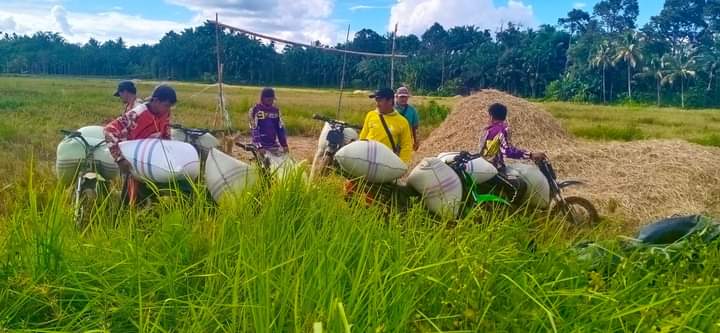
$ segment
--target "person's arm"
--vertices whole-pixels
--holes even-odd
[[[487,147],[486,147],[489,134],[489,130],[485,130],[485,131],[480,138],[479,143],[479,154],[484,155],[486,151]]]
[[[252,143],[258,147],[259,149],[260,147],[260,133],[258,123],[256,116],[255,108],[254,107],[249,110],[248,114],[249,124],[251,131]]]
[[[413,143],[414,145],[413,137],[410,130],[409,125],[406,125],[400,128],[404,128],[403,129],[400,136],[401,141],[400,144],[400,148],[399,157],[406,163],[410,163],[412,157],[413,149]],[[407,124],[407,122],[404,123]]]
[[[170,118],[168,118],[168,120],[165,124],[161,130],[161,139],[170,140],[171,138],[170,122]]]
[[[362,129],[359,135],[359,140],[366,140],[369,133],[369,125],[371,114],[373,112],[370,112],[366,115]]]
[[[110,122],[104,127],[104,131],[105,139],[108,145],[109,150],[114,160],[117,162],[124,160],[119,147],[120,142],[128,139],[129,130],[136,121],[136,113],[133,111],[128,111],[121,116]]]
[[[515,159],[530,159],[531,154],[524,150],[513,146],[510,140],[510,134],[509,129],[503,132],[501,140],[501,150],[502,154],[508,158]]]
[[[277,135],[280,146],[284,148],[286,152],[288,150],[288,146],[286,133],[283,121],[282,120],[280,112],[278,110],[277,129]]]
[[[120,142],[128,139],[129,133],[129,129],[133,127],[137,118],[137,112],[130,110],[132,111],[125,112],[121,117],[117,118],[106,125],[104,129],[104,135],[111,155],[117,164],[121,174],[125,175],[131,172],[132,167],[129,161],[123,157],[119,147]]]

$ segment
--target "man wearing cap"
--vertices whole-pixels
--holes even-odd
[[[289,151],[285,129],[281,117],[280,110],[274,105],[275,99],[275,91],[271,88],[263,88],[261,92],[260,101],[249,112],[249,120],[253,143],[259,148],[259,152],[264,155],[268,151],[276,154],[285,153],[289,153]]]
[[[132,81],[121,81],[118,85],[117,89],[114,95],[115,97],[119,97],[123,103],[124,107],[123,113],[127,112],[131,110],[141,104],[142,104],[142,100],[137,98],[137,91],[135,86]]]
[[[394,93],[392,89],[387,88],[383,88],[378,90],[370,97],[376,100],[377,109],[369,112],[366,116],[362,130],[359,136],[360,140],[370,140],[382,143],[391,149],[407,164],[411,161],[413,149],[413,140],[410,126],[406,118],[394,110]]]
[[[144,104],[140,104],[109,123],[105,127],[104,133],[111,154],[115,160],[126,183],[123,189],[123,198],[132,204],[136,201],[136,193],[141,192],[140,183],[130,177],[131,165],[122,155],[118,144],[124,141],[151,138],[171,139],[169,129],[171,109],[177,101],[176,92],[172,87],[165,85],[160,85],[155,88],[149,101]]]
[[[417,135],[417,131],[419,127],[419,118],[417,110],[413,106],[409,104],[410,93],[408,88],[403,86],[397,89],[395,96],[396,100],[395,110],[407,119],[412,131],[413,143],[413,149],[417,150],[419,146],[419,143]]]

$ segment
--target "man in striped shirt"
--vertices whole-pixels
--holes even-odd
[[[161,85],[156,87],[148,103],[138,105],[121,116],[107,124],[104,131],[106,140],[111,154],[117,163],[121,173],[125,179],[125,183],[123,197],[132,204],[137,198],[136,193],[141,191],[141,183],[133,179],[130,174],[131,168],[130,162],[123,157],[119,148],[119,143],[124,141],[151,138],[171,139],[169,130],[171,110],[177,101],[176,92],[171,86]]]

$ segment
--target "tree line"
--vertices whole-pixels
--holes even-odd
[[[575,8],[555,24],[529,28],[509,23],[496,31],[483,30],[471,25],[446,28],[436,23],[420,35],[397,36],[395,52],[408,55],[408,59],[395,59],[396,83],[408,85],[417,93],[444,95],[466,94],[479,89],[494,88],[525,97],[603,103],[622,103],[633,102],[696,107],[712,107],[720,105],[717,77],[720,70],[720,0],[666,0],[662,10],[642,27],[637,26],[638,0],[602,0],[589,12]],[[121,38],[101,43],[93,39],[82,45],[69,43],[57,33],[39,32],[32,35],[0,34],[0,72],[36,74],[85,75],[202,81],[216,81],[216,30],[214,25],[206,24],[179,32],[169,31],[157,44],[128,47]],[[252,37],[224,30],[220,35],[225,81],[238,84],[338,87],[342,76],[343,56],[313,48],[286,46],[282,49]],[[348,55],[345,87],[368,89],[390,85],[390,59]],[[347,43],[336,44],[334,48],[390,54],[393,36],[363,28]],[[316,46],[329,47],[315,41]]]

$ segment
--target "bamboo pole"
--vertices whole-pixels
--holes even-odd
[[[347,57],[347,53],[344,53],[342,71],[340,85],[340,89],[338,105],[336,113],[336,119],[340,119],[340,112],[341,108],[345,77],[346,69]],[[349,43],[350,23],[348,26],[346,37],[345,50],[349,47]]]

